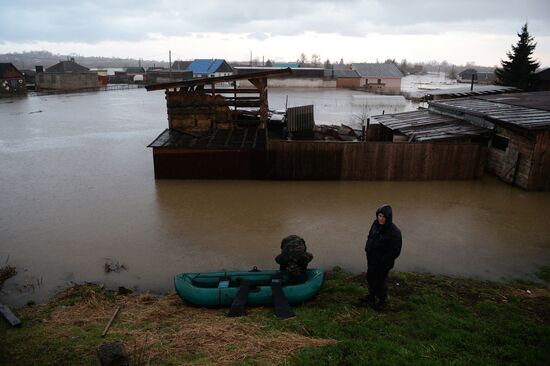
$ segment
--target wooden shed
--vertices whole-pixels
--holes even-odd
[[[499,176],[502,180],[528,190],[545,190],[550,189],[550,92],[533,92],[529,93],[518,93],[443,100],[429,103],[429,111],[452,117],[479,126],[491,129],[493,133],[489,146],[488,163],[487,169]]]
[[[291,74],[290,69],[276,70],[218,77],[200,78],[146,86],[147,91],[165,90],[168,116],[168,128],[148,146],[153,149],[155,172],[156,178],[233,179],[257,179],[265,177],[267,128],[268,116],[268,78]],[[237,80],[247,80],[254,86],[251,88],[237,88]],[[227,88],[228,83],[234,87]]]

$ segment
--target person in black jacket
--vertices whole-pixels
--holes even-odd
[[[393,268],[396,258],[400,255],[402,244],[401,230],[393,223],[392,210],[391,206],[384,205],[376,210],[376,219],[371,226],[365,248],[368,266],[367,273],[367,278],[369,293],[367,300],[371,302],[376,310],[381,310],[386,306],[387,290],[387,279],[389,271]]]

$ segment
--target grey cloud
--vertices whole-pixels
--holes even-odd
[[[159,1],[155,2],[142,0],[102,2],[28,1],[24,0],[4,3],[0,17],[0,41],[22,42],[26,41],[77,42],[93,43],[104,40],[122,40],[135,41],[144,39],[148,33],[158,33],[168,36],[179,36],[190,33],[212,32],[231,33],[246,33],[255,39],[263,40],[270,36],[301,34],[308,31],[356,36],[363,36],[370,33],[403,34],[435,34],[447,31],[471,31],[479,33],[510,34],[511,29],[519,30],[524,21],[529,20],[530,29],[535,36],[550,35],[550,23],[546,19],[550,11],[550,1],[545,0],[503,1],[490,0],[486,1],[470,0],[456,1],[426,0],[414,2],[407,0],[384,1],[380,0],[306,1],[281,0],[276,2],[242,1]]]

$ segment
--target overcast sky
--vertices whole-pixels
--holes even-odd
[[[517,33],[526,21],[538,44],[534,55],[544,66],[550,66],[550,0],[468,0],[456,1],[434,0],[356,0],[326,1],[284,0],[273,1],[243,0],[164,1],[160,0],[66,1],[49,0],[45,1],[1,0],[0,23],[0,53],[41,50],[65,54],[74,53],[87,56],[109,56],[164,60],[168,60],[168,50],[172,49],[172,59],[223,58],[230,60],[249,60],[251,50],[254,58],[295,61],[303,52],[309,57],[316,52],[322,59],[371,62],[391,58],[415,61],[446,60],[460,65],[472,61],[479,65],[498,65],[512,43],[517,43]]]

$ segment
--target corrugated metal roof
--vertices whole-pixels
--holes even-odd
[[[177,60],[179,61],[174,61],[174,63],[172,65],[172,70],[188,70],[189,65],[193,62],[191,61],[185,61]]]
[[[394,114],[387,114],[372,117],[374,122],[377,122],[391,129],[407,136],[413,141],[429,141],[454,139],[466,137],[479,137],[488,136],[491,132],[490,130],[482,127],[476,126],[462,120],[430,112],[427,110],[416,111]]]
[[[433,107],[449,111],[464,113],[484,118],[492,122],[511,125],[529,130],[545,129],[550,128],[550,111],[540,108],[527,107],[521,105],[521,98],[517,97],[523,94],[524,105],[529,104],[529,94],[532,96],[539,93],[516,93],[512,94],[503,94],[496,96],[492,96],[452,99],[442,100],[428,103]],[[536,97],[542,108],[544,105],[550,105],[550,93],[546,92],[539,92],[543,93]]]
[[[221,67],[224,62],[224,59],[195,59],[188,67],[187,69],[193,71],[194,74],[203,74],[216,73],[217,69]]]
[[[478,97],[481,99],[487,100],[495,102],[508,104],[513,105],[545,110],[550,111],[550,91],[544,91],[540,92],[526,92],[511,94]]]
[[[188,148],[207,149],[211,148],[236,149],[265,149],[266,145],[266,136],[265,129],[251,127],[249,128],[215,129],[198,136],[184,133],[174,129],[167,129],[160,134],[148,147],[159,148]]]
[[[7,78],[20,77],[22,76],[20,71],[11,63],[0,63],[0,77]]]
[[[87,72],[90,70],[89,69],[81,65],[80,65],[73,61],[62,61],[50,67],[49,67],[44,71],[49,72]]]
[[[450,98],[457,98],[469,96],[488,95],[494,94],[511,93],[519,92],[521,90],[514,87],[505,86],[485,85],[475,85],[473,92],[470,86],[466,86],[454,88],[434,90],[426,94],[428,97],[429,95],[436,96],[446,96]]]
[[[403,76],[401,72],[394,63],[358,63],[352,65],[352,69],[356,70],[362,77],[401,77]]]
[[[145,71],[143,67],[126,67],[126,72],[129,73],[145,73]]]
[[[357,71],[356,70],[344,69],[325,69],[324,72],[325,77],[344,78],[359,78],[361,77]]]

